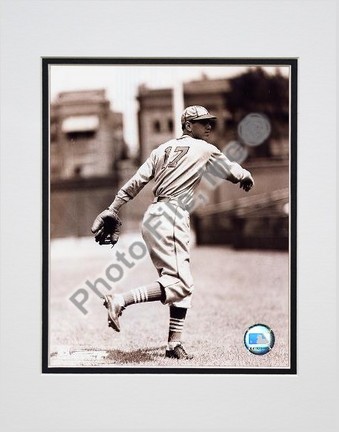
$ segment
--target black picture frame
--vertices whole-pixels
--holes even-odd
[[[140,58],[121,58],[43,57],[42,63],[42,172],[42,248],[43,252],[42,273],[42,373],[47,374],[175,374],[258,374],[293,375],[297,374],[297,120],[298,72],[298,59],[294,58]],[[49,185],[49,103],[49,66],[62,65],[183,65],[252,65],[264,66],[279,65],[289,66],[291,71],[290,80],[290,216],[290,245],[289,249],[290,267],[290,368],[213,368],[209,367],[193,368],[159,368],[136,367],[131,368],[119,367],[50,367],[48,363],[49,325],[49,275],[50,269],[49,252],[49,224],[50,220],[49,209],[50,190]]]

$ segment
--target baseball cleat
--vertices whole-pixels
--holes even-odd
[[[184,359],[186,360],[193,359],[193,355],[189,355],[181,344],[179,344],[173,349],[172,350],[166,349],[165,357],[167,358],[180,359]]]
[[[101,298],[105,300],[104,301],[103,305],[107,308],[108,312],[108,326],[114,329],[115,331],[120,332],[119,317],[120,315],[121,317],[122,312],[125,308],[115,301],[114,302],[114,297],[111,295],[105,295]]]

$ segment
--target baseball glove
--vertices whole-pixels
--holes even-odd
[[[122,223],[118,215],[115,211],[110,209],[106,209],[97,216],[92,226],[91,230],[94,235],[95,233],[95,241],[101,245],[106,244],[112,244],[112,248],[118,241],[120,235],[120,231]]]

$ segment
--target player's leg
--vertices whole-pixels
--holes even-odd
[[[104,305],[108,311],[108,326],[111,327],[118,332],[120,331],[119,317],[124,309],[128,306],[133,304],[156,301],[164,301],[165,295],[164,290],[158,282],[154,282],[154,283],[144,286],[139,287],[128,291],[124,293],[112,295],[104,295]]]
[[[165,356],[169,358],[184,359],[190,359],[194,357],[189,355],[188,355],[184,348],[182,344],[182,334],[184,326],[186,316],[187,312],[187,308],[178,307],[171,305],[169,309],[170,309],[169,333],[168,336],[168,343]]]
[[[190,239],[189,216],[187,212],[177,206],[166,207],[165,203],[160,202],[153,204],[146,214],[143,223],[142,234],[146,244],[152,261],[159,275],[158,281],[164,289],[166,295],[165,304],[173,304],[190,298],[193,290],[193,281],[190,269],[189,245]],[[178,305],[178,307],[190,307],[187,300],[185,305]]]
[[[143,226],[143,236],[148,248],[153,263],[159,274],[159,280],[165,291],[165,298],[163,303],[170,305],[170,317],[168,339],[168,345],[165,354],[166,357],[181,359],[193,358],[187,354],[182,345],[182,333],[186,316],[187,309],[191,307],[191,300],[193,288],[193,282],[190,269],[189,247],[190,237],[189,217],[188,213],[181,209],[176,207],[167,208],[163,205],[153,205],[153,208],[145,218]],[[157,231],[147,229],[148,226],[155,227]],[[165,208],[161,214],[160,207]],[[157,215],[158,210],[160,214]]]

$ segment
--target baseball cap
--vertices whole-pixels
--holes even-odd
[[[195,121],[209,119],[216,119],[217,117],[213,115],[210,114],[206,108],[202,106],[194,105],[195,106],[190,106],[185,109],[182,114],[181,119],[181,123],[183,124],[187,121]]]

